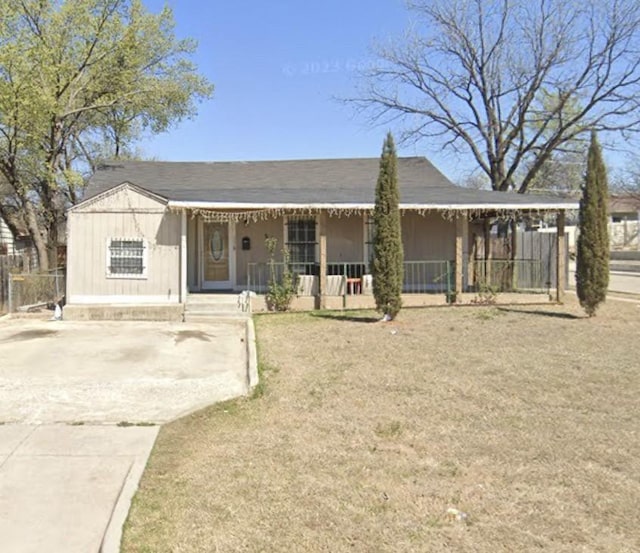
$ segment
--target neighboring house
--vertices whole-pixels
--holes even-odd
[[[192,293],[252,290],[263,295],[269,279],[268,254],[264,239],[272,237],[289,250],[294,271],[299,275],[298,307],[372,305],[370,266],[372,228],[370,215],[374,204],[379,158],[249,162],[115,162],[102,166],[89,181],[86,199],[69,210],[67,233],[68,260],[67,283],[67,306],[118,305],[174,306],[177,312]],[[578,208],[576,201],[469,189],[454,186],[425,157],[399,158],[398,169],[405,265],[404,291],[422,297],[416,304],[429,303],[425,293],[438,292],[438,301],[445,303],[445,291],[461,302],[464,293],[473,289],[492,254],[483,245],[490,233],[490,221],[515,213],[556,213],[562,228],[565,210]],[[560,258],[564,247],[563,232],[559,232]],[[550,278],[544,283],[527,287],[549,287]],[[264,304],[259,297],[253,306],[261,309]],[[559,297],[562,293],[564,279],[560,279]],[[538,265],[542,260],[527,260]]]
[[[640,196],[637,194],[619,194],[610,196],[609,209],[609,215],[610,219],[609,226],[610,246],[612,250],[625,250],[629,249],[640,250]]]
[[[0,255],[21,256],[21,260],[20,265],[25,272],[29,272],[36,269],[38,264],[35,248],[32,247],[32,241],[22,220],[18,215],[16,211],[8,211],[8,220],[11,226],[0,215]],[[12,233],[12,228],[17,230],[16,234]]]
[[[0,255],[14,255],[15,252],[14,247],[14,239],[13,234],[4,220],[0,215]]]
[[[622,194],[618,194],[616,195],[611,195],[609,205],[609,215],[613,223],[628,221],[640,221],[640,195]]]

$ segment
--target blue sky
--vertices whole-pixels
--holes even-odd
[[[371,125],[364,116],[358,116],[352,108],[334,99],[354,94],[358,68],[372,62],[371,47],[375,40],[383,41],[402,33],[409,21],[403,0],[332,0],[309,2],[302,0],[240,0],[223,2],[219,0],[169,0],[168,5],[173,9],[179,37],[193,37],[200,43],[196,57],[200,70],[216,87],[213,99],[201,105],[196,120],[182,123],[170,132],[143,142],[141,146],[145,155],[164,160],[252,160],[379,156],[386,131],[395,129]],[[454,178],[455,159],[412,146],[399,149],[399,155],[428,155],[444,172]],[[149,9],[156,12],[164,5],[164,0],[144,0]]]
[[[358,70],[373,62],[372,45],[401,35],[410,22],[404,0],[324,0],[316,2],[297,0],[143,0],[150,10],[157,13],[166,2],[173,10],[178,38],[195,38],[199,44],[195,59],[200,71],[216,86],[213,98],[199,106],[199,112],[195,120],[183,122],[169,132],[140,142],[142,153],[160,160],[197,160],[220,161],[317,158],[379,157],[385,132],[400,130],[392,127],[373,125],[352,107],[335,100],[355,95]],[[398,148],[399,155],[425,155],[452,180],[458,181],[469,175],[475,166],[468,155],[459,157],[424,143]],[[609,168],[623,163],[623,154],[608,151]]]

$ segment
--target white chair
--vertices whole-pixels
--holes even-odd
[[[371,295],[373,294],[373,278],[371,274],[364,274],[362,278],[362,294]]]

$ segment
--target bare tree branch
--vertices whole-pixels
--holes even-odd
[[[444,148],[468,152],[487,176],[495,190],[516,190],[523,194],[555,152],[571,148],[571,144],[589,131],[638,132],[640,127],[640,4],[635,0],[568,0],[564,2],[545,0],[415,0],[408,5],[415,18],[414,27],[401,41],[378,50],[378,63],[363,76],[363,87],[358,97],[347,99],[377,122],[400,122],[404,126],[401,141],[435,140]]]

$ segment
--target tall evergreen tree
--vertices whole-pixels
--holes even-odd
[[[607,173],[602,157],[602,153],[595,132],[592,132],[588,155],[587,170],[580,207],[579,233],[577,247],[576,287],[579,300],[581,305],[590,317],[594,315],[600,303],[606,299],[606,294],[609,282],[609,241],[607,225],[607,210],[608,194]]]
[[[392,136],[389,132],[384,142],[376,190],[376,199],[373,217],[374,225],[373,266],[373,291],[377,309],[390,319],[395,318],[401,308],[402,303],[401,298],[403,275],[403,252],[399,206],[399,195],[397,179],[397,159],[394,141]]]

